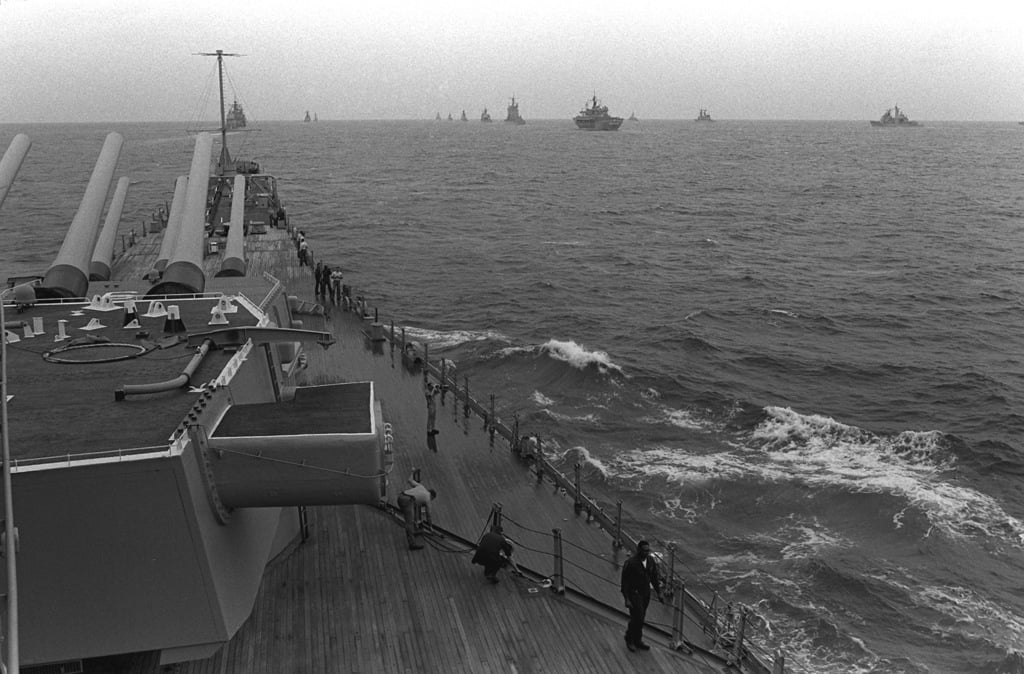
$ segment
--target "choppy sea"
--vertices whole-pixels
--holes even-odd
[[[796,672],[1024,672],[1024,128],[1014,123],[931,123],[911,129],[875,129],[866,122],[628,121],[618,133],[582,133],[567,118],[514,125],[447,122],[271,122],[232,137],[235,154],[258,160],[277,177],[291,219],[311,240],[315,256],[341,268],[384,315],[457,365],[476,391],[494,392],[501,417],[514,414],[568,473],[581,462],[586,488],[607,503],[623,500],[631,531],[662,546],[671,541],[692,590],[724,593],[760,615],[771,649],[781,648]],[[192,142],[181,124],[0,125],[0,151],[21,131],[34,145],[0,212],[2,276],[43,273],[53,262],[109,130],[126,137],[117,174],[131,179],[121,230],[139,229],[190,166]]]

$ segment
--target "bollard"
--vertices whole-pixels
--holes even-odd
[[[384,329],[382,324],[374,320],[370,327],[370,341],[377,343],[384,341],[385,339]]]
[[[554,569],[552,590],[560,595],[565,594],[565,588],[563,572],[563,556],[561,530],[557,528],[551,530],[554,537]]]
[[[577,462],[574,466],[575,479],[574,502],[574,511],[578,514],[582,511],[581,492],[580,478],[581,476],[581,464]]]
[[[622,500],[617,500],[617,511],[615,523],[615,533],[613,543],[613,547],[617,549],[622,547],[621,531],[622,517]]]

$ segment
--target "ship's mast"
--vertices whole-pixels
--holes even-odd
[[[226,169],[226,167],[230,165],[231,161],[226,138],[226,118],[223,77],[223,56],[230,56],[235,57],[243,55],[236,53],[227,53],[219,49],[215,52],[209,53],[200,53],[197,55],[213,56],[217,56],[219,85],[221,133],[222,146],[218,168],[219,174],[223,175]]]

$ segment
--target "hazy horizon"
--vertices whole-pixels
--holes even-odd
[[[1024,7],[985,2],[966,4],[911,2],[888,6],[862,2],[697,3],[636,2],[629,5],[597,0],[584,5],[530,0],[511,4],[383,2],[378,6],[300,0],[284,6],[267,0],[214,2],[132,3],[122,0],[0,0],[0,58],[7,64],[0,103],[0,123],[69,122],[195,122],[216,119],[215,59],[193,54],[221,50],[244,55],[226,60],[226,97],[242,103],[251,122],[300,120],[307,110],[324,121],[433,119],[436,113],[477,120],[485,106],[500,121],[513,94],[526,120],[570,119],[595,93],[614,115],[651,120],[690,120],[704,107],[717,119],[851,121],[875,119],[897,103],[913,120],[1009,122],[1024,119]]]

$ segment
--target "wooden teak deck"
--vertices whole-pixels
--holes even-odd
[[[653,650],[631,654],[623,640],[627,619],[618,590],[618,573],[627,551],[614,549],[609,535],[573,510],[572,501],[548,480],[539,482],[499,436],[493,443],[477,417],[466,417],[450,397],[438,409],[436,452],[427,443],[422,371],[405,367],[398,349],[366,339],[369,321],[334,306],[330,316],[302,315],[305,328],[331,330],[338,341],[329,350],[310,349],[306,384],[373,380],[395,437],[395,465],[390,477],[388,507],[348,506],[308,508],[309,538],[293,546],[268,567],[253,614],[231,641],[213,658],[166,667],[162,671],[195,674],[310,672],[706,672],[723,670],[724,660],[706,651],[683,655],[669,647],[669,612],[653,603],[648,618],[660,627],[645,631]],[[501,503],[506,532],[516,543],[515,558],[527,573],[520,578],[501,571],[499,584],[486,583],[480,566],[471,565],[472,544],[485,529],[493,504]],[[435,532],[423,534],[424,550],[407,550],[401,518],[391,507],[413,468],[420,468],[422,483],[439,491],[431,511]],[[290,292],[312,302],[313,283],[309,267],[274,268],[259,252],[249,265],[279,273]],[[543,581],[553,573],[552,529],[559,529],[564,539],[566,594],[555,594]],[[686,639],[702,640],[700,632]]]

